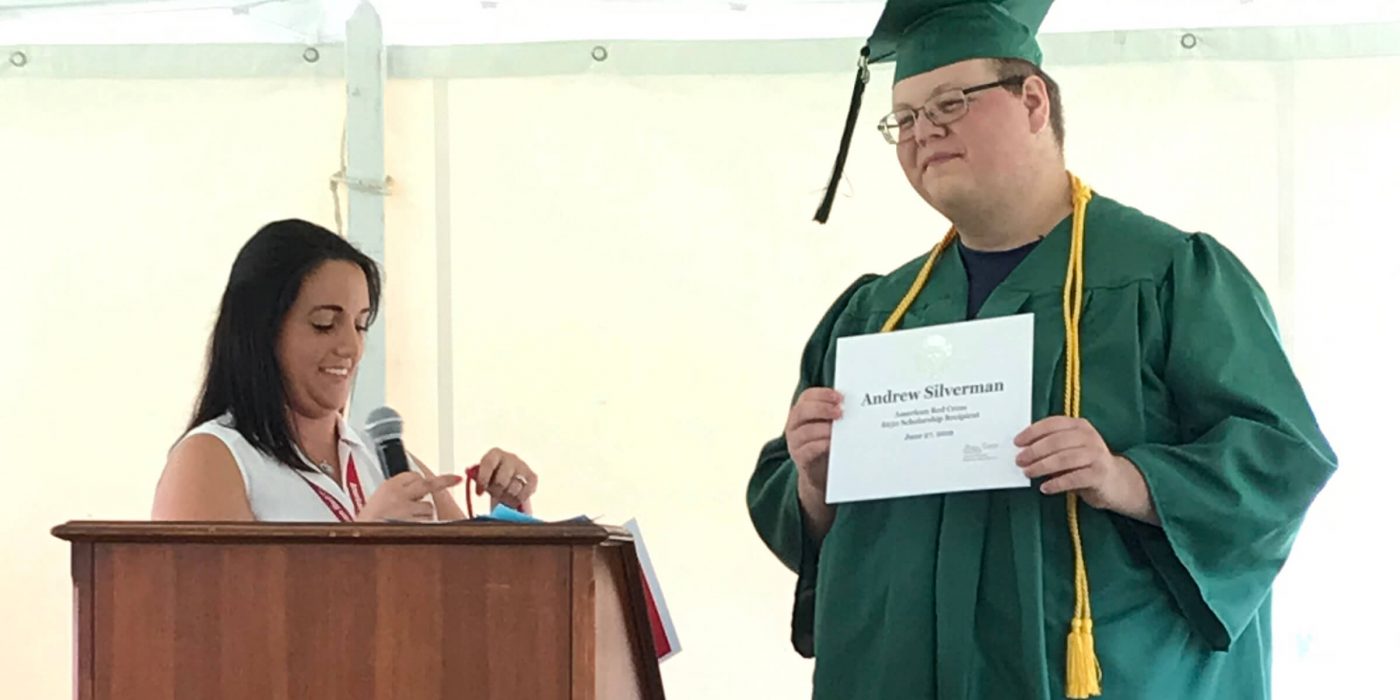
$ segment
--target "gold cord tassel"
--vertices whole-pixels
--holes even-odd
[[[1066,696],[1071,700],[1084,700],[1101,694],[1102,673],[1094,648],[1088,577],[1085,565],[1078,518],[1078,497],[1069,492],[1066,503],[1075,564],[1075,611],[1067,641],[1066,668]],[[1093,192],[1076,177],[1070,174],[1074,209],[1070,250],[1063,302],[1066,341],[1065,414],[1075,418],[1081,417],[1081,367],[1079,329],[1083,306],[1084,267],[1083,262],[1083,244],[1085,211]]]

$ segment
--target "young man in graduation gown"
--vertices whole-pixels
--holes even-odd
[[[890,0],[862,55],[872,61],[896,61],[892,109],[879,125],[914,189],[955,226],[935,249],[882,276],[864,275],[843,292],[816,326],[801,358],[800,379],[784,434],[764,446],[746,492],[753,523],[766,545],[798,575],[792,642],[803,655],[815,656],[814,697],[821,699],[1034,699],[1099,697],[1127,700],[1255,700],[1270,694],[1270,590],[1310,504],[1337,466],[1283,350],[1266,296],[1238,259],[1208,233],[1186,233],[1092,190],[1065,169],[1058,88],[1041,70],[1035,34],[1051,0]],[[827,457],[833,421],[841,419],[842,399],[831,387],[837,338],[1024,313],[1034,313],[1032,424],[1015,439],[1018,461],[1032,487],[826,504]],[[855,103],[820,220],[826,220],[859,103]]]

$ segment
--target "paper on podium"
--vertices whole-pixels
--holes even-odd
[[[592,524],[595,520],[585,515],[581,515],[562,520],[548,521],[537,518],[499,503],[489,514],[462,519],[434,521],[427,523],[420,521],[390,519],[386,522],[401,524],[460,524],[478,522],[503,522],[521,524]]]
[[[472,519],[476,521],[497,521],[530,524],[557,524],[590,523],[594,521],[589,517],[582,515],[559,521],[545,521],[519,511],[503,504],[497,504],[493,510],[487,515],[477,517]]]
[[[660,662],[680,651],[680,643],[654,569],[641,534],[639,526],[634,517],[622,526],[632,534],[638,558],[643,574],[643,592],[646,599],[656,654]]]

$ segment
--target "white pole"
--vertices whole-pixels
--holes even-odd
[[[455,403],[452,298],[452,257],[451,158],[450,135],[452,122],[450,112],[448,81],[443,79],[434,80],[434,121],[436,250],[437,256],[437,337],[438,345],[437,368],[438,430],[439,443],[438,462],[440,473],[449,473],[456,468],[455,455]]]
[[[346,132],[347,146],[346,180],[348,195],[348,239],[378,263],[386,278],[389,274],[384,262],[385,203],[384,92],[386,70],[382,27],[379,16],[369,2],[362,0],[347,23],[345,40],[347,101]],[[368,334],[350,409],[350,419],[353,425],[362,425],[368,412],[385,404],[386,355],[385,328],[389,321],[382,313]],[[386,306],[381,298],[381,312]]]

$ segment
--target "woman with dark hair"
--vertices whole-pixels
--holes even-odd
[[[365,334],[380,308],[381,279],[377,264],[338,235],[303,220],[284,220],[264,226],[244,245],[233,265],[210,342],[206,375],[188,430],[172,450],[155,492],[154,520],[356,521],[457,519],[465,516],[447,490],[464,480],[456,475],[436,476],[416,458],[411,470],[387,480],[369,441],[343,419],[354,375],[363,352]],[[477,490],[491,494],[493,502],[527,510],[538,479],[530,468],[514,455],[495,448],[482,457]]]

